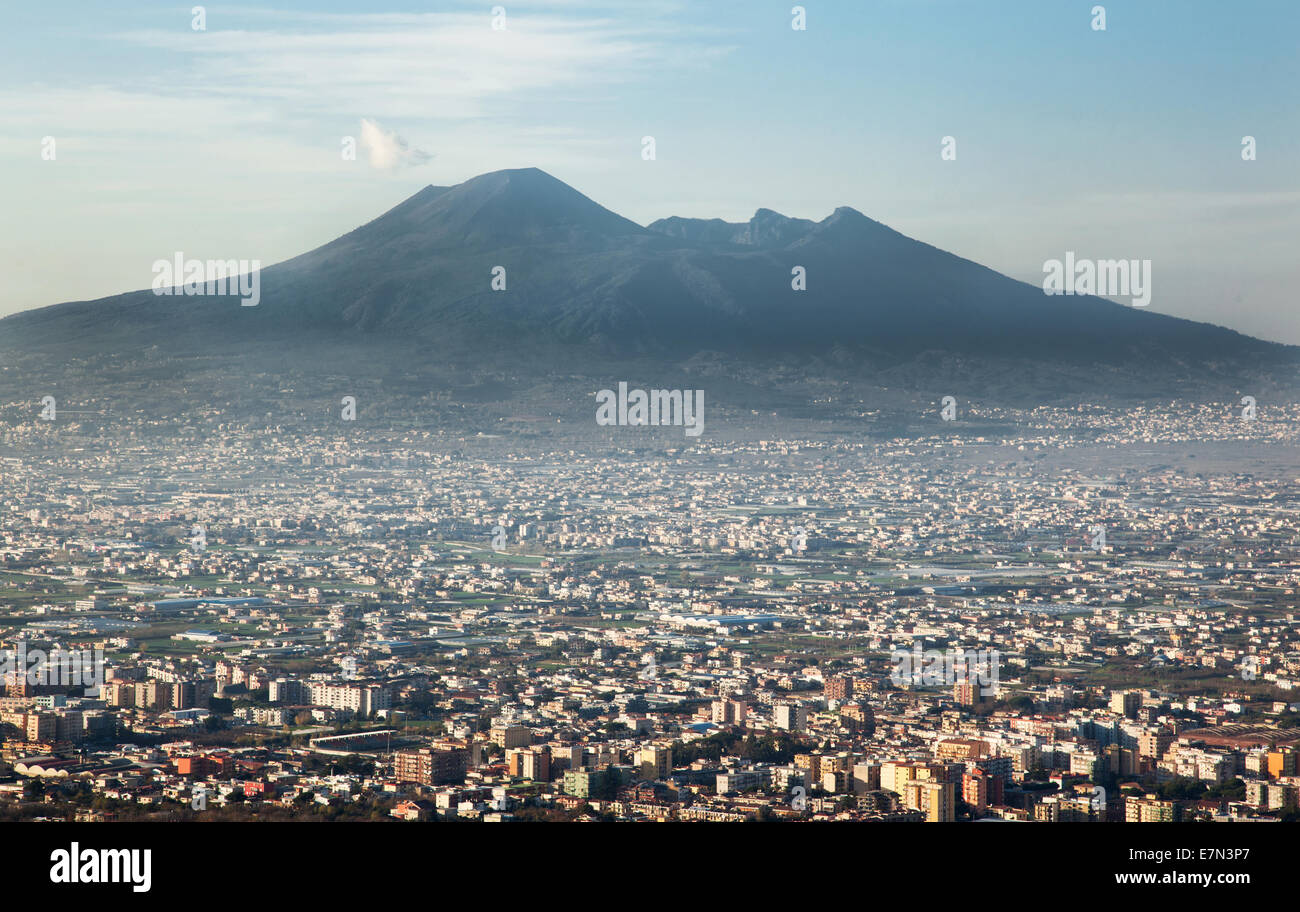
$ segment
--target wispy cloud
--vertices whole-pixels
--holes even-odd
[[[612,20],[540,15],[514,17],[505,29],[493,29],[487,14],[432,13],[403,15],[305,16],[279,21],[259,30],[145,30],[119,34],[119,41],[153,51],[176,53],[180,73],[169,75],[165,85],[197,95],[222,95],[292,106],[293,112],[347,112],[393,119],[417,117],[451,119],[500,115],[503,108],[525,105],[533,98],[580,87],[587,94],[597,87],[651,73],[660,66],[688,66],[727,50],[719,45],[693,55],[681,53],[682,35],[652,21],[630,24]]]
[[[385,129],[373,121],[363,118],[361,122],[360,144],[367,153],[369,162],[372,167],[382,170],[391,170],[401,167],[419,165],[429,160],[432,156],[421,149],[409,147],[407,141],[395,132]]]
[[[183,145],[195,150],[229,148],[229,140],[263,145],[269,169],[327,166],[319,151],[331,147],[336,162],[340,134],[353,132],[347,125],[364,119],[361,140],[375,169],[391,171],[428,161],[429,155],[379,124],[401,125],[400,133],[444,136],[470,127],[499,141],[555,122],[554,109],[570,97],[587,106],[617,97],[616,84],[661,76],[667,70],[700,68],[730,50],[716,32],[693,33],[670,20],[674,5],[645,5],[645,15],[628,20],[582,18],[562,3],[560,11],[511,14],[506,29],[493,29],[487,7],[476,13],[361,14],[228,10],[241,16],[222,29],[222,18],[209,14],[207,31],[192,31],[186,18],[174,28],[117,32],[111,40],[149,53],[148,70],[106,71],[93,83],[60,84],[51,73],[42,82],[0,89],[0,107],[14,133],[94,138],[102,161],[117,157],[118,144],[135,145],[136,160]],[[556,143],[586,144],[599,139],[566,129],[555,136]]]

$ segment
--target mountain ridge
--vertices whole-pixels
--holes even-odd
[[[136,352],[151,345],[216,354],[249,339],[400,340],[458,353],[561,350],[601,357],[633,356],[683,362],[703,352],[750,359],[821,356],[833,352],[838,363],[897,364],[925,352],[948,352],[968,363],[983,357],[1017,357],[1053,363],[1161,366],[1184,373],[1200,364],[1296,364],[1300,349],[1251,338],[1233,331],[1084,296],[1055,296],[897,231],[846,205],[819,221],[794,218],[760,207],[747,223],[670,216],[640,227],[538,168],[490,172],[449,187],[428,185],[374,219],[324,245],[262,269],[260,306],[244,308],[226,297],[158,296],[147,290],[31,310],[0,319],[0,348],[33,348],[79,357]],[[791,287],[795,267],[806,270],[806,291]],[[493,286],[500,269],[504,290]]]

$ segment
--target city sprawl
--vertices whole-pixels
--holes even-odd
[[[508,422],[438,421],[435,430],[373,420],[226,420],[217,407],[170,422],[92,399],[43,420],[27,404],[9,403],[0,449],[0,645],[5,650],[0,814],[9,819],[428,819],[1212,821],[1297,818],[1300,793],[1300,467],[1295,459],[1300,408],[1226,402],[1011,410],[965,404],[956,421],[929,407],[911,418],[930,430],[897,437],[846,419],[800,422],[713,410],[699,437],[617,421]]]

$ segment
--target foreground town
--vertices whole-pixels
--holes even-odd
[[[5,659],[0,814],[4,819],[132,819],[1105,821],[1288,820],[1300,815],[1300,470],[1294,458],[1300,415],[1278,406],[1243,420],[1236,405],[994,411],[904,437],[852,433],[842,421],[729,435],[723,419],[695,439],[676,429],[594,426],[543,433],[530,418],[487,430],[222,420],[187,431],[91,404],[54,422],[14,413],[0,431],[0,633]]]

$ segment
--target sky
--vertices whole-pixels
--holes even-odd
[[[266,266],[320,245],[380,215],[427,184],[448,185],[499,168],[539,167],[641,225],[669,215],[747,220],[759,206],[814,220],[846,205],[911,236],[1038,286],[1046,261],[1065,257],[1151,260],[1151,310],[1224,325],[1263,338],[1300,344],[1300,254],[1300,4],[1290,0],[1084,0],[808,0],[803,30],[795,30],[790,0],[453,2],[280,2],[271,7],[206,2],[199,31],[194,6],[148,0],[4,0],[0,45],[0,265],[0,314],[149,287],[159,258],[256,259]],[[941,157],[944,136],[955,139],[956,158]],[[1242,159],[1245,136],[1255,139],[1255,160]],[[645,136],[654,136],[655,159],[641,155]],[[1105,7],[1105,30],[1095,29],[1097,5]]]

